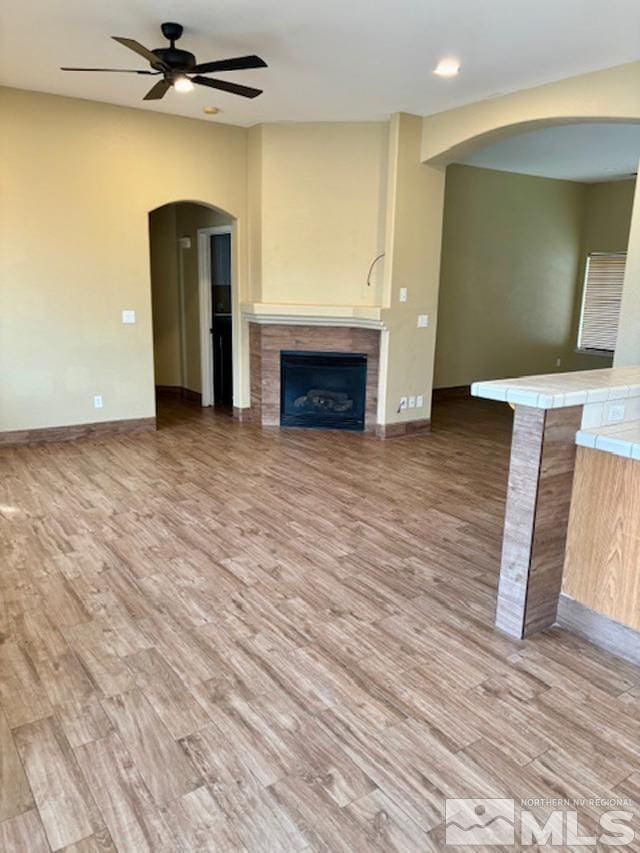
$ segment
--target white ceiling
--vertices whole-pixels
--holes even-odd
[[[398,109],[425,115],[493,95],[639,59],[640,4],[635,0],[367,0],[83,0],[24,0],[0,4],[0,84],[61,94],[204,119],[247,125],[265,121],[355,120],[382,119]],[[181,47],[192,50],[201,61],[256,52],[270,64],[268,69],[227,73],[228,79],[265,88],[265,94],[253,101],[204,89],[183,96],[171,90],[162,102],[141,102],[150,81],[133,75],[63,73],[60,64],[144,68],[146,63],[109,38],[112,34],[134,38],[151,48],[165,45],[158,27],[163,20],[175,20],[186,25]],[[463,69],[457,78],[443,81],[431,72],[443,55],[459,57]],[[223,110],[216,118],[205,117],[201,109],[209,103]]]
[[[640,124],[614,123],[584,123],[549,128],[514,136],[489,146],[471,155],[464,160],[465,164],[498,170],[552,178],[589,182],[607,181],[630,177],[637,169],[640,156]]]

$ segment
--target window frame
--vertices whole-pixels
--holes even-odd
[[[581,346],[581,341],[583,332],[584,318],[589,277],[590,262],[592,257],[610,257],[614,256],[618,257],[622,256],[625,260],[625,273],[626,269],[627,250],[622,251],[606,252],[589,252],[586,257],[582,288],[577,339],[575,352],[584,355],[589,355],[603,357],[612,357],[615,353],[615,349],[608,349],[588,347]]]

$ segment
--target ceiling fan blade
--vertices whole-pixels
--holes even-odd
[[[263,90],[245,86],[222,80],[212,79],[201,76],[195,76],[191,78],[193,83],[206,86],[249,98],[254,98],[261,94]]]
[[[267,63],[256,55],[238,57],[198,64],[191,70],[196,73],[205,73],[219,71],[225,71],[267,67]]]
[[[171,83],[165,79],[162,79],[157,82],[147,93],[144,97],[144,100],[158,100],[162,98],[171,87]]]
[[[134,69],[122,69],[100,68],[69,67],[61,67],[60,70],[67,71],[99,72],[124,73],[132,73],[144,75],[151,75],[159,73],[154,71]]]
[[[164,63],[151,51],[135,40],[123,37],[112,36],[112,39],[118,42],[146,59],[150,63],[159,67],[166,67]]]

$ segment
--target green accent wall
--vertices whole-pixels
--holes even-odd
[[[579,354],[575,350],[585,258],[589,251],[624,251],[627,246],[635,180],[590,184],[550,179],[452,164],[447,170],[444,217],[440,297],[436,352],[435,387],[450,387],[469,384],[476,380],[610,366],[611,358]]]

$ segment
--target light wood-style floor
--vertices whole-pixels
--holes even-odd
[[[640,797],[640,670],[555,629],[519,644],[493,632],[492,623],[510,435],[510,412],[497,404],[463,401],[437,407],[433,435],[381,442],[358,434],[265,430],[176,404],[163,411],[159,433],[9,450],[0,453],[0,851],[305,851],[431,851],[444,847],[443,798],[451,797]],[[592,830],[603,808],[586,804],[581,829]]]

